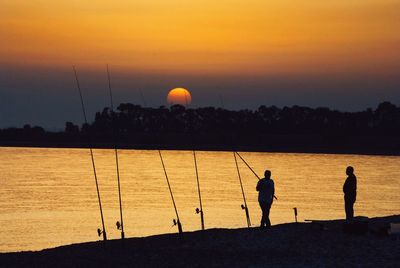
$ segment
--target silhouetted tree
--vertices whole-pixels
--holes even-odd
[[[71,122],[66,122],[65,127],[65,132],[68,133],[78,133],[79,131],[79,126],[77,125],[75,125]]]
[[[248,110],[232,111],[220,108],[208,107],[196,108],[186,108],[181,105],[174,105],[169,108],[162,106],[158,108],[146,108],[130,103],[121,103],[113,113],[108,107],[96,113],[93,123],[83,124],[80,132],[78,126],[66,121],[64,133],[51,135],[38,126],[33,127],[27,124],[20,128],[12,128],[0,130],[0,140],[44,140],[48,139],[87,142],[88,138],[93,142],[111,142],[116,134],[119,142],[141,144],[194,144],[211,145],[226,146],[237,145],[266,146],[270,148],[277,146],[292,146],[290,142],[302,145],[317,143],[324,144],[344,144],[349,137],[377,137],[376,140],[386,141],[378,137],[397,137],[400,133],[400,108],[389,102],[383,102],[374,110],[370,108],[359,112],[342,112],[324,107],[312,108],[295,105],[291,107],[261,106],[256,110]],[[395,148],[400,148],[400,144],[393,144]]]

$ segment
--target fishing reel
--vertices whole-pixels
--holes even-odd
[[[241,204],[241,207],[244,211],[246,208],[247,207],[243,204]]]
[[[181,222],[180,223],[179,219],[173,219],[173,225],[172,224],[171,228],[174,226],[177,226],[179,231],[179,234],[182,234],[183,232]]]
[[[97,232],[99,237],[105,232],[103,231],[99,228],[98,227]]]
[[[202,212],[203,211],[198,208],[196,208],[195,213],[198,214]]]
[[[125,235],[123,229],[122,222],[121,224],[118,220],[116,223],[116,225],[117,229],[121,231],[121,239],[124,239],[125,237]]]

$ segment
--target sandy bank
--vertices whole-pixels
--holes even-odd
[[[112,240],[105,243],[101,242],[93,242],[66,246],[34,252],[8,253],[0,254],[0,266],[9,267],[19,266],[32,267],[88,267],[226,267],[396,267],[400,267],[400,240],[384,234],[383,229],[391,222],[400,222],[400,215],[369,219],[369,233],[364,235],[352,235],[343,233],[342,228],[343,222],[339,220],[320,223],[296,223],[277,225],[268,230],[261,230],[257,228],[245,229],[212,229],[187,233],[181,238],[175,234],[169,234],[140,238],[129,238],[124,241],[118,240]]]

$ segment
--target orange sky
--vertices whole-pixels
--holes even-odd
[[[400,66],[400,1],[386,0],[311,0],[305,1],[267,0],[195,0],[189,1],[167,0],[139,0],[135,1],[121,0],[106,1],[52,0],[0,0],[0,59],[2,63],[28,66],[55,67],[77,65],[103,68],[106,62],[127,70],[139,70],[144,72],[193,73],[205,72],[230,74],[235,73],[249,74],[314,73],[346,72],[387,74],[398,73]]]

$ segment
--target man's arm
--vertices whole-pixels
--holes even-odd
[[[273,198],[277,199],[277,197],[275,195],[275,188],[273,188]]]
[[[357,188],[357,181],[355,176],[352,181],[352,185],[351,185],[352,187],[352,191],[355,192],[356,192]]]
[[[275,195],[275,190],[274,181],[272,184],[272,189],[273,187],[272,192],[272,202],[274,198],[277,199]]]
[[[260,189],[259,190],[260,186],[261,180],[259,180],[256,187],[256,190],[259,191]]]

